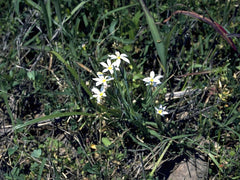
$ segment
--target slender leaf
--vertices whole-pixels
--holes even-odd
[[[83,1],[80,3],[71,11],[70,16],[69,16],[65,19],[63,23],[67,22],[74,14],[78,11],[88,2],[90,1],[88,0],[87,1]]]
[[[52,37],[52,19],[51,4],[51,0],[47,0],[46,9],[48,18],[49,30],[51,32],[49,32],[51,39]]]
[[[218,162],[213,155],[209,152],[207,153],[208,155],[219,169],[223,174],[223,170],[220,166]]]
[[[0,98],[2,96],[3,99],[7,109],[7,111],[10,117],[12,125],[15,126],[15,124],[13,114],[9,104],[7,93],[3,92],[0,93]]]
[[[65,59],[59,54],[55,51],[51,51],[51,53],[55,55],[57,58],[59,60],[65,65],[75,79],[78,79],[78,75],[76,71],[71,67],[67,61],[65,61]]]
[[[155,131],[153,130],[149,130],[149,132],[151,135],[156,137],[157,138],[158,138],[161,142],[163,138]]]
[[[150,150],[151,151],[153,150],[145,143],[143,143],[138,140],[130,133],[127,134],[131,137],[133,141],[141,146],[146,148]]]
[[[12,2],[14,3],[14,9],[18,16],[20,15],[19,12],[19,4],[21,0],[16,0]]]
[[[31,5],[33,7],[39,11],[42,12],[42,10],[41,6],[38,5],[38,4],[31,0],[26,0],[27,4]]]
[[[43,16],[44,21],[47,28],[47,32],[50,39],[51,39],[52,35],[52,27],[51,23],[52,25],[51,18],[51,11],[49,5],[50,7],[50,1],[48,0],[46,5],[43,0],[40,1],[41,9],[42,11],[41,12]]]
[[[62,113],[56,113],[49,115],[38,118],[32,120],[26,121],[26,122],[22,124],[17,125],[12,129],[15,131],[19,129],[23,128],[27,126],[35,124],[40,122],[43,121],[56,118],[60,117],[64,117],[78,115],[93,116],[95,115],[93,114],[91,114],[83,112],[66,112]]]
[[[62,21],[61,10],[59,2],[59,0],[54,0],[53,2],[58,19],[58,22],[61,23]]]
[[[232,40],[228,35],[228,32],[224,29],[226,28],[224,28],[216,22],[215,22],[208,18],[204,16],[198,14],[194,12],[178,10],[179,11],[175,11],[170,17],[163,21],[165,22],[169,21],[172,16],[178,14],[183,14],[191,17],[196,18],[204,22],[205,22],[210,25],[222,36],[235,51],[238,52],[236,47]]]
[[[100,20],[102,20],[106,18],[108,16],[116,12],[121,11],[126,9],[137,5],[137,3],[135,4],[133,4],[121,7],[108,12],[102,16],[101,15]]]
[[[240,141],[240,134],[233,129],[224,124],[221,123],[217,121],[213,121],[221,127],[224,128],[233,133],[237,135]],[[229,123],[228,122],[228,124],[229,124]]]
[[[152,35],[155,46],[157,50],[158,56],[160,57],[161,63],[162,64],[160,64],[165,74],[166,73],[167,75],[167,66],[166,57],[166,53],[163,40],[162,39],[160,36],[159,32],[153,18],[150,13],[145,4],[143,1],[144,0],[139,0],[140,3],[144,11],[146,18],[148,24]]]
[[[57,58],[59,60],[65,65],[75,79],[79,79],[78,76],[77,71],[76,73],[75,69],[73,69],[65,59],[59,54],[55,51],[51,51],[51,53],[55,55]],[[86,86],[85,82],[81,79],[79,80],[82,87],[89,96],[92,96],[92,94],[88,87]]]
[[[155,172],[157,168],[160,164],[164,156],[172,143],[172,140],[169,141],[169,142],[160,156],[158,160],[155,164],[155,165],[150,174],[150,177],[153,177],[154,173]]]
[[[41,178],[44,166],[46,163],[46,158],[43,158],[42,162],[39,169],[38,176],[38,180],[41,180]]]

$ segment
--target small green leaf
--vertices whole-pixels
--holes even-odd
[[[102,143],[107,147],[111,145],[112,144],[108,138],[104,137],[102,139]]]
[[[13,148],[9,148],[8,151],[8,155],[10,156],[16,152],[18,148],[18,146],[14,146]]]
[[[133,50],[133,46],[131,45],[125,45],[123,48],[125,51],[130,52]]]
[[[111,23],[109,29],[110,34],[111,33],[115,33],[114,32],[116,28],[115,28],[118,22],[117,18],[116,20],[115,18]]]
[[[29,71],[28,73],[27,71],[27,75],[29,79],[34,81],[35,79],[35,71]]]
[[[36,149],[38,150],[34,150],[31,154],[31,156],[35,158],[39,158],[41,155],[41,149]]]
[[[236,155],[234,154],[236,154],[234,150],[231,150],[229,153],[231,157],[232,155],[232,157]]]
[[[151,135],[156,137],[157,138],[162,141],[163,139],[157,132],[153,130],[149,130],[149,132]]]

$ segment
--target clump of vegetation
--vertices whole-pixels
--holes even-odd
[[[128,179],[160,179],[169,178],[176,162],[189,161],[194,157],[198,163],[201,158],[203,169],[199,176],[208,179],[239,179],[240,175],[239,153],[240,149],[240,89],[239,20],[238,1],[217,2],[213,0],[196,2],[178,1],[151,1],[135,0],[111,1],[103,0],[67,1],[49,0],[43,1],[19,0],[1,2],[1,11],[3,15],[0,20],[1,49],[0,54],[0,135],[1,141],[0,177],[4,179]]]

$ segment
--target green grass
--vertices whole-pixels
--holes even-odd
[[[240,63],[239,55],[219,33],[208,24],[183,14],[174,15],[167,23],[162,22],[178,10],[193,11],[215,21],[232,34],[239,34],[240,29],[238,25],[240,21],[237,0],[224,2],[214,0],[194,2],[182,1],[142,1],[132,0],[96,1],[61,1],[57,0],[49,1],[18,0],[1,2],[0,29],[1,44],[0,57],[0,157],[0,178],[9,179],[44,179],[48,177],[55,179],[69,179],[76,178],[85,179],[161,179],[164,163],[181,156],[189,156],[199,153],[206,157],[208,165],[207,179],[239,179],[240,175],[239,153],[240,149]],[[92,96],[92,88],[96,86],[93,80],[103,68],[100,62],[106,62],[109,54],[115,54],[115,50],[127,55],[130,63],[122,61],[118,71],[111,75],[115,79],[110,81],[106,93],[100,104]],[[146,86],[143,80],[151,71],[163,76],[160,86],[154,87]],[[155,108],[161,104],[167,107],[168,114],[163,117],[157,114]],[[232,36],[232,40],[239,52],[239,38]]]

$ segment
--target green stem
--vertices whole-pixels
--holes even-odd
[[[172,140],[170,140],[168,144],[159,158],[157,162],[152,170],[150,174],[150,178],[152,178],[154,174],[154,172],[155,172],[157,168],[160,164],[165,154],[172,143]]]

